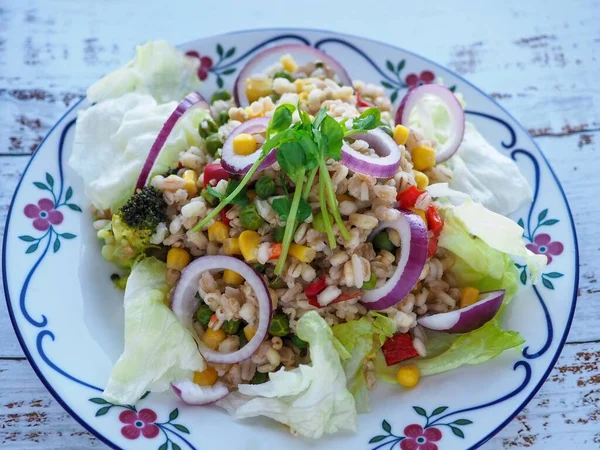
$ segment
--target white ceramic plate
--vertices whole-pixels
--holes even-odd
[[[463,93],[468,106],[467,115],[498,150],[516,161],[536,192],[533,201],[513,216],[525,227],[524,238],[534,251],[548,254],[550,262],[538,287],[524,287],[509,307],[503,321],[505,328],[519,331],[528,340],[523,351],[509,351],[490,362],[423,379],[416,389],[408,391],[382,384],[372,395],[373,412],[359,416],[359,431],[354,434],[339,434],[322,439],[315,446],[330,449],[364,449],[441,450],[477,448],[505,426],[531,399],[547,377],[565,341],[575,307],[578,273],[577,243],[573,221],[562,188],[540,150],[521,126],[491,98],[457,75],[431,61],[396,47],[357,37],[316,30],[280,29],[240,32],[203,39],[183,45],[182,49],[197,51],[201,57],[200,77],[206,79],[202,92],[208,96],[218,86],[231,88],[237,73],[250,56],[273,44],[304,42],[330,53],[346,67],[352,78],[383,84],[397,104],[409,84],[431,82],[434,77],[442,77],[446,85]],[[12,322],[24,351],[38,376],[61,405],[86,428],[111,447],[133,449],[310,449],[316,442],[291,437],[286,428],[268,420],[234,421],[218,407],[187,407],[171,393],[151,394],[133,406],[113,406],[100,398],[113,363],[121,353],[123,337],[122,296],[108,279],[113,269],[100,255],[100,242],[95,238],[82,183],[66,164],[70,151],[77,111],[87,106],[80,101],[59,120],[33,156],[19,184],[9,210],[3,245],[3,273],[4,287]],[[520,266],[523,284],[528,273]]]

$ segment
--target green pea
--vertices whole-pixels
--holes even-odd
[[[274,280],[273,280],[269,283],[269,287],[274,290],[287,288],[287,283],[282,279],[278,277]]]
[[[218,128],[216,124],[213,120],[209,119],[208,119],[201,122],[198,127],[198,131],[201,137],[206,139],[209,135],[218,131]]]
[[[218,135],[218,134],[215,133],[210,135],[206,138],[205,144],[206,144],[207,151],[211,156],[215,156],[218,150],[223,147],[223,144],[221,140]]]
[[[366,290],[371,290],[375,288],[377,280],[377,278],[372,272],[370,279],[366,282],[364,282],[362,288]]]
[[[258,213],[255,204],[250,204],[243,207],[240,211],[239,216],[242,227],[248,230],[252,230],[256,231],[264,224],[264,220]]]
[[[227,123],[228,122],[230,117],[229,116],[228,112],[221,112],[218,117],[216,121],[220,124],[218,125],[223,125]]]
[[[297,335],[293,334],[290,339],[293,344],[301,350],[303,350],[307,348],[308,347],[308,343],[297,336]]]
[[[227,101],[231,99],[231,94],[226,90],[220,90],[214,92],[211,98],[211,104],[219,100]]]
[[[264,273],[266,267],[264,264],[256,263],[252,263],[251,266],[254,270],[260,273]]]
[[[257,194],[259,198],[265,199],[273,195],[275,191],[275,181],[268,176],[263,176],[256,182],[255,189]]]
[[[204,304],[199,307],[196,313],[196,317],[199,322],[204,326],[208,326],[210,320],[213,314],[213,312],[208,305]]]
[[[395,247],[389,238],[387,231],[383,230],[375,236],[372,242],[373,246],[375,250],[386,250],[390,252],[394,252]]]
[[[240,344],[240,348],[244,347],[248,342],[248,341],[245,334],[243,330],[243,328],[241,328],[241,329],[237,334],[238,338],[239,336]]]
[[[281,337],[285,336],[289,333],[290,329],[288,316],[284,314],[275,314],[272,319],[270,325],[269,329],[269,333],[273,336],[277,336]]]
[[[204,198],[207,203],[211,206],[215,206],[217,202],[217,199],[213,194],[212,195],[208,189],[203,189],[200,194],[202,198]]]
[[[284,70],[285,71],[280,71],[274,74],[273,78],[284,78],[290,81],[291,82],[295,81],[294,80],[291,74],[288,72]]]
[[[225,333],[229,335],[234,335],[238,333],[240,328],[241,322],[240,320],[227,320],[223,323],[222,328]]]
[[[250,384],[262,384],[268,381],[269,380],[268,375],[269,374],[265,373],[256,372],[254,376],[250,382]]]
[[[276,228],[273,234],[274,238],[275,241],[279,243],[283,242],[284,235],[285,231],[285,227],[280,227]]]
[[[316,230],[322,233],[323,233],[327,232],[324,221],[323,213],[324,212],[320,211],[314,215],[313,218],[312,227]],[[330,223],[333,223],[333,218],[329,215],[330,219]]]

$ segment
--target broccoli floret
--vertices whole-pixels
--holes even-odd
[[[153,187],[149,186],[145,186],[140,190],[139,188],[137,191],[121,209],[119,213],[124,223],[129,227],[140,230],[150,230],[153,232],[158,224],[166,220],[166,205],[162,193]]]
[[[152,246],[151,238],[155,231],[158,224],[166,221],[166,205],[161,192],[150,186],[137,191],[119,211],[113,215],[110,223],[98,232],[98,237],[106,241],[101,251],[104,258],[122,268],[130,268],[139,256]]]

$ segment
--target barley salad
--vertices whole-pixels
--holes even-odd
[[[115,404],[133,404],[148,391],[171,390],[189,405],[218,405],[238,419],[263,415],[287,425],[293,434],[313,438],[340,430],[357,430],[357,414],[370,411],[368,392],[380,381],[397,384],[400,402],[402,389],[414,388],[423,377],[486,361],[525,342],[518,333],[502,329],[499,318],[519,286],[513,258],[526,262],[534,283],[546,263],[546,256],[533,254],[522,244],[522,228],[505,216],[531,200],[531,189],[513,161],[498,153],[465,117],[463,98],[443,86],[442,80],[410,89],[395,111],[382,86],[350,78],[344,67],[327,54],[302,44],[271,47],[250,59],[239,73],[233,91],[217,90],[208,101],[199,94],[198,59],[159,41],[137,47],[134,60],[90,86],[87,96],[91,106],[79,114],[70,165],[83,179],[103,257],[115,265],[114,286],[124,290],[125,343],[103,395]]]

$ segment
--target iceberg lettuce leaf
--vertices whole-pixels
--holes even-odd
[[[166,264],[154,258],[147,258],[140,261],[133,269],[128,279],[124,299],[125,329],[124,351],[114,366],[104,393],[104,398],[113,403],[120,404],[133,404],[147,391],[160,392],[168,389],[171,382],[192,377],[194,371],[201,371],[205,369],[205,364],[192,334],[180,322],[165,302],[169,287],[166,278]]]

